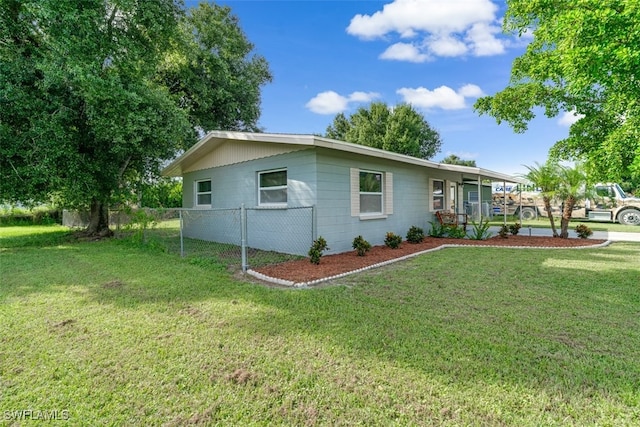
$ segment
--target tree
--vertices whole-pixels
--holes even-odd
[[[197,8],[191,9],[180,23],[180,36],[159,67],[157,78],[171,93],[179,106],[188,110],[191,124],[194,128],[209,130],[218,129],[248,131],[258,131],[257,122],[260,116],[261,86],[272,79],[265,57],[251,54],[255,46],[248,41],[241,29],[237,18],[231,12],[230,8],[202,2]]]
[[[455,154],[451,154],[442,160],[441,163],[445,164],[460,165],[465,166],[476,167],[476,163],[475,160],[463,160]]]
[[[421,114],[408,104],[401,104],[391,109],[384,102],[374,102],[367,108],[361,107],[348,118],[341,113],[336,116],[332,124],[327,128],[325,136],[331,138],[359,144],[421,158],[428,159],[432,157],[440,150],[441,142],[439,133],[431,127]]]
[[[586,189],[587,178],[581,165],[574,167],[560,167],[559,184],[557,194],[562,201],[562,213],[560,238],[568,238],[568,227],[572,216],[573,210],[577,202],[584,198]]]
[[[504,31],[521,35],[532,31],[533,37],[524,54],[513,62],[510,84],[499,93],[478,99],[474,107],[480,114],[490,114],[500,123],[504,121],[510,124],[517,133],[526,131],[528,122],[535,116],[534,109],[540,106],[548,117],[554,117],[563,111],[576,113],[579,119],[571,126],[568,138],[555,143],[550,153],[552,157],[562,160],[584,160],[592,178],[606,181],[637,180],[640,176],[640,69],[640,51],[635,47],[640,46],[640,2],[624,0],[597,2],[589,0],[564,1],[528,0],[507,0],[507,10],[503,24]]]
[[[259,109],[259,87],[270,79],[266,62],[259,57],[246,58],[250,46],[226,7],[205,5],[186,13],[177,1],[97,0],[0,0],[0,190],[4,201],[38,202],[54,198],[62,207],[77,208],[90,207],[91,218],[87,233],[108,235],[108,209],[111,203],[133,194],[132,183],[158,170],[161,163],[196,142],[196,129],[229,128],[255,128]]]
[[[558,237],[559,235],[556,228],[554,218],[552,212],[552,201],[556,198],[560,180],[560,167],[558,163],[549,159],[545,164],[541,165],[536,162],[536,166],[525,166],[529,171],[524,177],[541,190],[541,194],[553,234],[553,237]]]

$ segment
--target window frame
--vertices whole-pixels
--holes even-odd
[[[358,183],[359,185],[358,189],[359,205],[359,215],[366,217],[379,217],[385,214],[385,172],[363,169],[359,169],[358,174],[359,179]],[[365,192],[361,191],[361,181],[363,172],[365,174],[372,174],[380,176],[380,192]],[[369,196],[380,196],[380,210],[373,212],[363,212],[362,209],[363,204],[362,201],[362,195]]]
[[[194,191],[195,195],[194,200],[194,207],[199,208],[205,208],[207,207],[211,208],[213,200],[212,195],[212,181],[211,177],[206,179],[194,180]],[[209,198],[209,204],[199,204],[199,196],[208,194]],[[200,191],[199,184],[205,182],[209,182],[209,191]]]
[[[287,168],[280,168],[278,169],[273,169],[261,171],[257,171],[257,194],[258,206],[267,207],[286,207],[288,204],[288,172]],[[277,173],[279,172],[285,172],[285,184],[276,186],[262,187],[261,182],[261,176],[272,173]],[[262,191],[280,191],[284,189],[285,201],[283,202],[262,202]]]
[[[430,181],[430,189],[431,195],[430,200],[431,210],[433,211],[446,210],[446,190],[447,188],[446,184],[446,180],[442,179],[438,179],[432,178]],[[440,195],[436,195],[436,191],[435,184],[437,183],[441,183],[441,188],[442,192]],[[440,200],[440,207],[436,207],[436,202]]]

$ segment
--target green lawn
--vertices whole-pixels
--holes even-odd
[[[616,243],[601,249],[559,250],[524,250],[470,247],[443,250],[310,289],[280,289],[259,285],[200,258],[195,262],[151,248],[141,248],[123,241],[73,242],[64,228],[54,227],[0,227],[0,423],[11,425],[24,410],[32,418],[53,412],[73,425],[410,425],[577,425],[640,425],[640,244]]]

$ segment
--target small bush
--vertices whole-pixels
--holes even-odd
[[[411,243],[420,243],[423,241],[424,237],[424,232],[422,228],[416,226],[412,226],[408,231],[406,236],[406,240]]]
[[[371,248],[371,244],[367,241],[360,235],[353,239],[353,247],[356,251],[358,256],[365,256],[366,252],[368,252]]]
[[[517,222],[516,223],[508,226],[510,233],[515,236],[518,234],[521,227],[521,224]]]
[[[580,224],[576,226],[575,230],[579,238],[585,239],[589,237],[593,234],[593,231],[586,225],[584,224]]]
[[[438,238],[443,237],[447,234],[445,226],[441,224],[438,222],[429,222],[430,226],[428,236]]]
[[[402,241],[402,237],[392,232],[387,232],[384,241],[386,246],[391,247],[389,248],[395,249],[399,248],[400,245]]]
[[[446,227],[446,233],[448,237],[456,239],[462,239],[466,237],[466,232],[462,226],[450,225]]]
[[[502,238],[508,238],[509,228],[507,225],[502,225],[499,231],[498,230],[498,235]]]
[[[470,234],[469,238],[473,240],[485,240],[492,236],[492,233],[488,231],[490,226],[488,218],[485,220],[480,222],[479,224],[472,220],[472,230]]]
[[[322,255],[322,252],[329,249],[326,241],[321,235],[318,239],[314,240],[308,254],[310,258],[310,262],[317,265],[320,263],[320,259]]]

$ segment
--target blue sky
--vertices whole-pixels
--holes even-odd
[[[512,60],[522,54],[529,39],[503,35],[500,28],[506,2],[495,0],[296,1],[273,1],[224,0],[217,3],[231,7],[248,39],[255,45],[255,52],[267,58],[273,75],[273,82],[263,87],[260,125],[266,132],[285,133],[323,134],[337,113],[349,114],[373,101],[382,101],[391,106],[404,102],[411,103],[442,136],[442,150],[431,160],[438,161],[451,154],[476,162],[479,167],[510,174],[526,173],[526,166],[544,162],[553,143],[568,136],[571,114],[550,119],[540,114],[531,123],[526,134],[515,134],[507,124],[498,125],[493,118],[476,114],[471,107],[478,96],[495,94],[508,84]],[[187,7],[199,2],[186,0]]]

